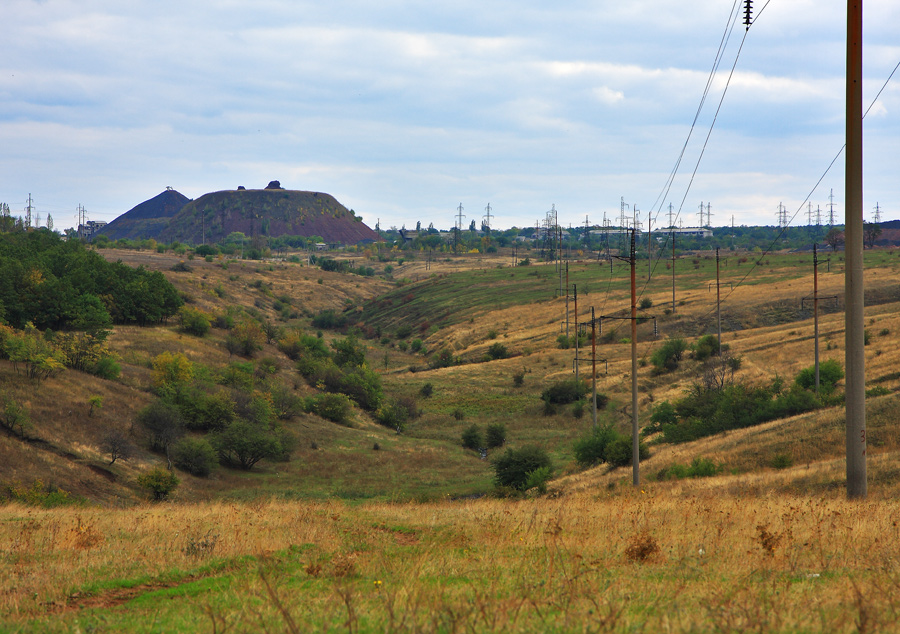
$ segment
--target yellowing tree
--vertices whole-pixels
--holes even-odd
[[[154,390],[160,394],[171,392],[178,392],[184,386],[192,380],[194,373],[193,365],[185,355],[178,353],[163,352],[155,357],[152,362],[152,381]]]

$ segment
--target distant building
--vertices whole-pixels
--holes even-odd
[[[654,230],[652,233],[657,236],[663,237],[662,236],[674,234],[679,236],[705,238],[709,238],[713,237],[713,233],[712,229],[705,227],[671,227]]]
[[[103,227],[108,223],[105,221],[95,221],[91,220],[86,222],[87,223],[78,226],[78,237],[89,240]]]

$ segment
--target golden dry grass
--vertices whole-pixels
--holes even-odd
[[[43,511],[12,506],[0,509],[0,542],[3,548],[0,612],[7,628],[60,632],[76,626],[135,631],[219,631],[224,624],[245,631],[273,630],[497,632],[568,631],[693,631],[830,632],[889,631],[895,627],[900,600],[900,576],[896,556],[898,506],[895,500],[853,503],[831,497],[805,498],[724,493],[692,483],[678,483],[615,496],[587,491],[550,499],[513,502],[494,500],[421,504],[348,506],[335,502],[168,505],[114,511],[95,509]]]

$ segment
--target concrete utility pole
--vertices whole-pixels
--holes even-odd
[[[717,326],[718,348],[718,356],[722,357],[721,324],[720,301],[720,264],[719,249],[717,246],[716,251],[716,276],[717,298],[716,312],[717,314]]]
[[[671,235],[672,243],[672,310],[672,314],[674,315],[676,311],[675,286],[675,265],[676,261],[675,242],[675,235],[674,228]]]
[[[652,212],[648,212],[648,227],[647,231],[648,253],[648,283],[651,279],[652,273],[652,255],[651,234]]]
[[[819,345],[819,324],[818,301],[818,272],[817,245],[814,244],[813,252],[814,258],[814,297],[813,301],[814,307],[814,352],[815,374],[815,391],[817,396],[819,395],[820,387]]]
[[[593,427],[595,431],[597,427],[597,402],[596,367],[596,321],[594,308],[592,305],[591,312],[591,329],[592,351],[592,388],[593,396],[592,400],[593,420]]]
[[[631,235],[630,266],[631,272],[631,351],[632,357],[631,361],[632,379],[632,400],[633,468],[633,484],[636,488],[640,485],[639,464],[638,404],[637,389],[637,316],[636,293],[635,248],[635,230],[632,228]]]
[[[575,338],[575,366],[576,384],[578,384],[579,378],[579,341],[578,318],[577,295],[577,285],[573,284],[572,286],[573,290],[575,314],[574,324]]]
[[[846,452],[847,494],[850,499],[865,498],[867,493],[865,383],[864,323],[863,226],[863,152],[862,67],[862,0],[847,0],[846,152],[845,175],[845,291],[846,295],[845,344]]]

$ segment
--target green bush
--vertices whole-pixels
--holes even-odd
[[[408,397],[396,397],[380,407],[376,413],[376,421],[384,426],[400,432],[404,430],[408,422],[418,417],[419,413],[415,399]]]
[[[694,358],[699,361],[703,361],[718,354],[719,350],[719,342],[716,336],[710,334],[700,338],[695,345],[693,351]]]
[[[506,359],[509,355],[508,350],[504,344],[497,342],[491,345],[488,349],[487,355],[491,360]]]
[[[615,439],[610,442],[605,451],[606,461],[613,466],[624,466],[632,464],[633,450],[632,438],[628,436],[618,435]],[[647,447],[643,442],[639,442],[639,459],[643,460],[649,457],[649,451]]]
[[[154,500],[159,501],[165,500],[168,496],[178,485],[180,481],[174,473],[160,467],[156,467],[138,476],[137,483],[150,494]]]
[[[352,407],[350,400],[345,394],[326,393],[309,397],[306,402],[306,410],[330,421],[344,425],[348,423]]]
[[[675,463],[657,473],[657,480],[709,477],[715,476],[722,471],[721,467],[717,465],[711,459],[700,457],[695,457],[691,464],[686,466],[681,464]]]
[[[449,348],[443,348],[437,352],[431,360],[430,364],[433,369],[448,367],[454,364],[454,358],[452,352]]]
[[[587,383],[579,379],[572,378],[563,381],[557,382],[547,388],[542,392],[541,397],[546,403],[557,404],[569,404],[583,399],[588,390]]]
[[[680,362],[687,347],[686,341],[681,338],[669,338],[657,349],[653,353],[651,357],[651,362],[654,367],[654,372],[658,374],[675,370]]]
[[[461,438],[463,447],[470,450],[479,451],[485,448],[485,443],[480,429],[477,424],[473,424],[463,431]]]
[[[545,466],[535,469],[527,474],[525,483],[523,487],[524,490],[537,489],[538,493],[543,494],[547,493],[547,484],[552,476],[552,470],[550,466]]]
[[[419,393],[423,398],[427,398],[432,396],[434,389],[432,383],[428,382],[423,385],[420,390]]]
[[[121,375],[121,366],[113,356],[104,356],[99,359],[90,370],[92,374],[107,380],[115,380]]]
[[[524,369],[517,372],[513,375],[513,383],[514,387],[522,387],[524,383],[525,373]]]
[[[279,435],[272,430],[243,420],[235,420],[222,431],[212,436],[212,444],[218,453],[220,462],[246,470],[250,470],[258,461],[265,459],[277,459],[281,457],[282,451]]]
[[[502,447],[506,442],[506,426],[502,423],[495,423],[487,426],[485,436],[485,442],[486,448],[491,449]]]
[[[839,361],[832,359],[823,361],[819,365],[819,373],[820,391],[827,395],[834,391],[837,382],[844,378],[844,372]],[[806,390],[815,390],[815,365],[802,369],[795,378],[795,384]]]
[[[492,465],[495,471],[495,481],[498,486],[521,490],[525,488],[529,480],[529,475],[539,469],[547,468],[546,479],[552,474],[552,464],[550,458],[545,449],[534,445],[530,445],[517,449],[507,449],[503,454],[492,461]]]
[[[174,444],[171,451],[172,461],[175,466],[198,477],[207,477],[217,462],[217,453],[207,439],[200,438],[184,437]]]
[[[183,306],[179,311],[179,315],[181,323],[181,330],[189,334],[200,337],[205,336],[209,331],[211,326],[209,318],[205,313],[197,309],[186,306]]]
[[[610,425],[604,425],[599,427],[590,434],[579,439],[575,442],[574,449],[575,458],[579,465],[585,468],[598,465],[607,461],[606,454],[606,449],[608,445],[620,435]]]

